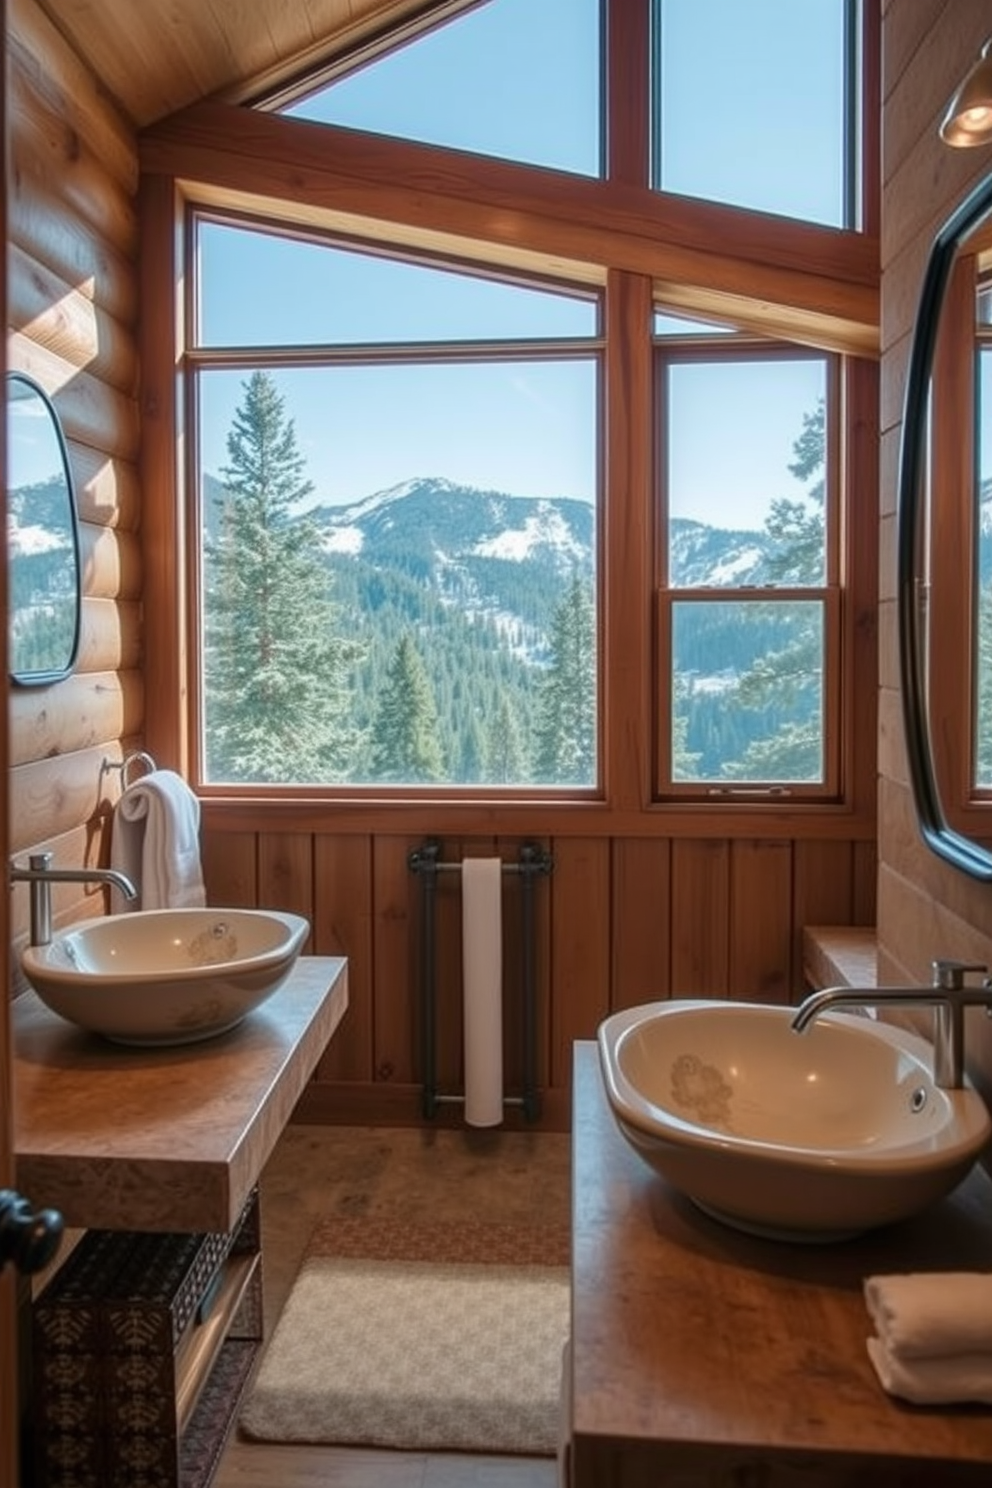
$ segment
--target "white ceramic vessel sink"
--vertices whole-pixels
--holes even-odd
[[[283,984],[299,954],[310,928],[306,919],[288,912],[268,910],[197,908],[124,913],[86,921],[57,934],[48,945],[27,948],[22,955],[22,970],[42,1001],[53,1011],[82,1028],[123,1044],[172,1045],[200,1041],[232,1028]]]
[[[968,1172],[992,1130],[985,1104],[972,1088],[944,1090],[933,1083],[931,1045],[913,1034],[859,1015],[828,1013],[801,1035],[789,1027],[795,1008],[730,1002],[686,1000],[646,1004],[608,1016],[597,1031],[600,1060],[611,1108],[623,1135],[651,1166],[704,1210],[735,1227],[780,1239],[814,1241],[839,1239],[915,1214],[953,1189]]]

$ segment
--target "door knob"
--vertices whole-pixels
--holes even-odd
[[[64,1229],[62,1215],[53,1209],[32,1210],[29,1201],[14,1191],[0,1188],[0,1271],[9,1260],[23,1274],[31,1274],[41,1270],[56,1256]]]

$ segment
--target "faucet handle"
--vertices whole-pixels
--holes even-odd
[[[938,958],[932,962],[933,986],[942,990],[953,991],[963,990],[965,983],[965,976],[970,973],[988,973],[988,967],[982,963],[969,963],[951,959]]]

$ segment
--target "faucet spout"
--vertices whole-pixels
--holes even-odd
[[[992,986],[987,979],[980,987],[967,986],[963,976],[969,971],[985,971],[986,967],[940,960],[933,963],[934,980],[931,986],[888,986],[869,988],[837,986],[814,992],[801,1003],[791,1022],[791,1029],[800,1034],[806,1031],[820,1015],[830,1010],[854,1007],[899,1006],[933,1006],[935,1013],[933,1045],[934,1051],[934,1079],[937,1087],[958,1089],[964,1084],[964,1010],[966,1006],[982,1006],[992,1012]]]
[[[57,869],[52,867],[52,852],[30,854],[27,867],[12,863],[10,869],[10,882],[27,882],[30,887],[30,945],[35,946],[50,944],[52,936],[52,917],[51,884],[55,882],[98,882],[115,886],[129,901],[137,898],[137,889],[128,876],[118,870],[97,868]]]

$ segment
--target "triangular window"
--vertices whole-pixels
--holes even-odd
[[[387,54],[382,54],[282,110],[287,115],[589,176],[601,174],[600,0],[488,0]]]

